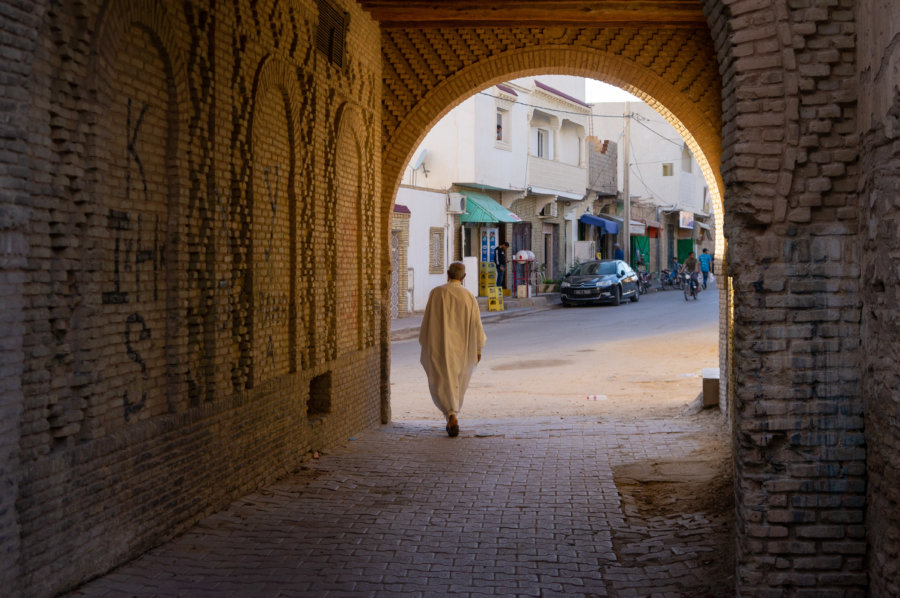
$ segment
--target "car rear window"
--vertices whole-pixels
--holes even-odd
[[[615,262],[587,262],[582,264],[581,264],[573,271],[573,275],[580,276],[616,274]]]

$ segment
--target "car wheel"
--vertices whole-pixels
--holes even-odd
[[[570,307],[571,305],[571,303],[566,299],[565,298],[561,298],[561,303],[563,307]]]
[[[621,290],[617,285],[614,290],[613,300],[612,301],[612,305],[616,306],[620,305],[621,301]]]
[[[631,301],[637,303],[640,299],[640,293],[638,288],[636,288],[631,298],[630,299]]]

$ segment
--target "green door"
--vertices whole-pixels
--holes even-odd
[[[678,263],[683,264],[689,253],[694,252],[694,243],[693,239],[677,239],[678,257]]]

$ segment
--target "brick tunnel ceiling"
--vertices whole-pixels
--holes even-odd
[[[707,24],[699,0],[628,0],[606,1],[536,0],[494,0],[490,2],[467,0],[361,0],[361,5],[385,28],[480,27],[514,27],[566,25],[631,27],[642,26],[689,28],[705,28]]]

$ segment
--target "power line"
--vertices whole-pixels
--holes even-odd
[[[684,143],[683,138],[678,141],[666,137],[660,133],[656,131],[641,121],[646,120],[640,115],[634,115],[634,119],[637,123],[664,140],[669,142],[681,148]]]
[[[595,116],[601,118],[624,118],[623,115],[605,115],[595,114],[592,112],[588,114],[581,112],[570,111],[531,104],[517,100],[509,100],[506,98],[499,97],[486,92],[478,92],[479,95],[484,95],[484,96],[510,103],[538,109],[543,111],[580,116],[589,118]]]

